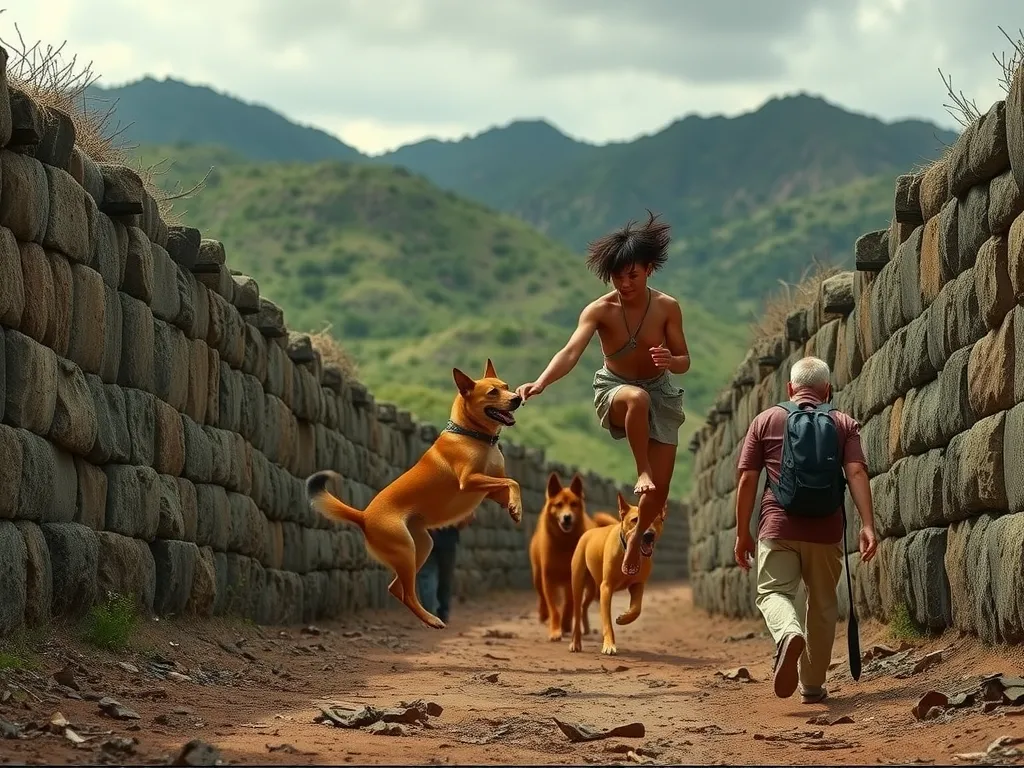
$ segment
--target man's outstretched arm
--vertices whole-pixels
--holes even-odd
[[[546,387],[568,374],[578,362],[597,330],[599,310],[593,302],[581,312],[577,326],[564,346],[554,355],[545,369],[535,381],[520,386],[516,391],[524,400],[543,391]]]

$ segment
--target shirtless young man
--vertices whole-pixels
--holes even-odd
[[[648,287],[648,278],[666,262],[670,227],[651,214],[647,222],[638,228],[632,220],[623,228],[590,244],[587,265],[602,280],[615,288],[583,308],[577,327],[564,347],[556,353],[538,379],[516,388],[525,403],[572,370],[597,332],[606,363],[594,376],[594,405],[601,424],[615,440],[626,438],[634,457],[638,478],[634,491],[640,496],[637,532],[644,532],[663,508],[668,498],[678,443],[678,430],[686,418],[682,406],[683,390],[674,385],[668,373],[683,374],[691,368],[678,300]],[[631,535],[621,569],[628,575],[636,575],[640,565],[640,536]]]

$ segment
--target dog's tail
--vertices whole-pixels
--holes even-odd
[[[326,488],[328,482],[338,476],[334,473],[329,471],[321,471],[310,476],[306,482],[306,489],[307,497],[312,508],[324,517],[357,525],[360,529],[364,529],[364,512],[345,503],[329,492]]]
[[[593,515],[594,521],[598,527],[612,526],[617,524],[619,520],[610,514],[603,512],[598,512]]]

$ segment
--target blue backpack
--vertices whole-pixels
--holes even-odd
[[[780,476],[777,483],[768,482],[776,499],[788,515],[796,517],[813,518],[829,517],[842,507],[846,488],[838,429],[830,413],[836,409],[829,403],[823,403],[814,408],[803,409],[790,400],[777,405],[787,411],[783,440],[783,450]]]

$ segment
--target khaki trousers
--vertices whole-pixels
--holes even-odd
[[[838,618],[837,586],[842,572],[843,544],[819,544],[776,539],[759,541],[757,553],[757,603],[776,645],[789,633],[800,633],[805,637],[806,645],[799,664],[799,678],[802,690],[817,691],[824,683],[830,662]],[[801,580],[806,588],[806,609],[803,622],[798,614],[797,598]]]

